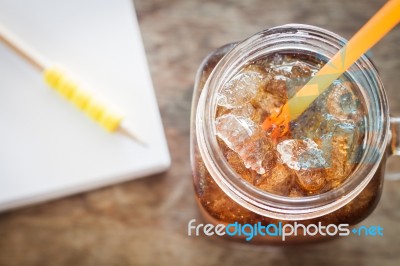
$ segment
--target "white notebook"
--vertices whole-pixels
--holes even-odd
[[[46,0],[26,1],[0,0],[0,23],[39,53],[52,62],[60,64],[85,83],[90,90],[124,113],[134,132],[143,138],[148,146],[143,146],[122,135],[108,133],[43,83],[41,73],[25,62],[0,42],[0,211],[76,193],[95,188],[160,172],[166,170],[170,164],[170,158],[152,85],[132,0],[78,0],[58,1]]]

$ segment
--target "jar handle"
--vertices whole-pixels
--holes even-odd
[[[389,151],[389,155],[400,156],[400,117],[391,117],[390,120],[391,133],[391,137]],[[389,173],[386,170],[385,179],[397,181],[400,180],[400,173],[397,172]]]
[[[400,156],[400,117],[391,117],[390,120],[392,137],[390,147],[391,145],[390,153],[391,151],[391,155],[395,155]]]

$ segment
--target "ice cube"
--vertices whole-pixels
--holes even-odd
[[[265,77],[262,72],[253,69],[249,70],[245,70],[241,72],[235,76],[223,86],[217,97],[218,105],[223,106],[227,108],[236,108],[242,106],[250,101],[254,98],[257,93],[259,89],[263,84]]]
[[[323,151],[319,149],[317,144],[311,139],[288,139],[281,142],[277,145],[277,150],[283,163],[292,169],[297,170],[306,170],[314,168],[321,168],[326,167],[326,162],[323,156]]]
[[[270,64],[272,65],[270,66],[278,66],[282,65],[283,60],[283,56],[281,54],[277,53],[275,53]]]
[[[256,108],[256,112],[261,111],[265,112],[265,115],[273,113],[278,113],[283,105],[286,101],[286,100],[269,92],[263,92],[262,95],[257,96],[257,97],[253,103],[255,108]]]
[[[262,190],[276,194],[285,196],[289,195],[292,185],[293,187],[294,177],[292,170],[286,166],[281,164],[277,164],[272,170],[270,174],[262,175],[262,179],[260,181],[257,185]]]
[[[296,171],[297,181],[297,182],[302,189],[309,193],[314,193],[322,189],[326,183],[325,175],[325,169],[319,168],[314,169],[302,170]]]
[[[251,103],[248,103],[238,108],[232,109],[230,109],[230,113],[236,116],[238,116],[250,118],[254,115],[256,111]],[[219,116],[217,113],[217,117]]]
[[[299,186],[305,191],[310,194],[315,193],[323,188],[326,184],[325,173],[325,169],[327,166],[323,151],[314,140],[307,138],[305,139],[288,139],[281,142],[277,145],[277,150],[283,163],[287,165],[290,168],[295,170],[296,180]]]
[[[283,99],[287,99],[287,82],[288,78],[282,75],[274,75],[273,78],[269,79],[268,82],[265,87],[265,90],[273,95]]]
[[[252,171],[251,171],[245,167],[243,161],[237,153],[232,150],[228,150],[225,156],[230,166],[244,179],[250,183],[253,183],[253,176]]]
[[[356,125],[352,123],[346,122],[342,122],[337,124],[336,124],[335,128],[333,132],[333,137],[342,137],[344,138],[346,143],[342,148],[347,152],[351,151],[356,140],[358,133],[358,131]]]
[[[330,157],[328,162],[327,175],[326,179],[330,182],[333,187],[339,185],[350,174],[355,162],[356,162],[359,155],[360,149],[358,149],[359,145],[358,141],[359,137],[359,133],[357,128],[354,124],[348,123],[338,123],[335,128],[331,135],[330,146],[328,142],[327,147],[323,147],[324,153],[328,155],[330,152]]]
[[[327,102],[327,109],[329,113],[339,120],[348,120],[350,119],[354,121],[360,121],[362,117],[360,106],[360,101],[355,96],[351,89],[352,87],[351,82],[341,82],[340,80],[336,80],[329,91],[326,102]]]
[[[303,78],[308,77],[310,77],[312,74],[311,68],[305,63],[299,61],[295,61],[291,69],[290,78],[294,79],[295,78],[303,80]]]
[[[292,64],[291,70],[288,76],[288,80],[286,82],[287,97],[290,99],[291,98],[308,82],[311,77],[312,73],[310,66],[308,64],[301,62],[297,61]]]
[[[217,118],[215,121],[216,131],[217,136],[224,141],[227,146],[238,154],[243,161],[246,168],[254,170],[259,174],[263,174],[270,169],[273,162],[274,155],[273,148],[271,141],[266,135],[260,126],[255,124],[251,119],[244,117],[236,116],[232,114],[228,114]],[[264,159],[268,158],[268,160]]]
[[[248,140],[254,133],[257,129],[257,126],[251,119],[239,116],[236,116],[232,114],[227,114],[216,118],[215,123],[217,135],[225,142],[228,147],[234,150],[236,150],[231,147],[234,147],[241,143]]]

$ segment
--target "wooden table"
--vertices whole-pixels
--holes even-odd
[[[121,184],[51,202],[6,213],[0,215],[0,265],[293,265],[333,265],[337,264],[368,265],[400,265],[400,181],[386,181],[380,204],[369,218],[362,222],[363,226],[378,225],[384,228],[384,237],[348,237],[321,244],[297,247],[258,247],[236,244],[199,237],[187,237],[187,222],[192,219],[200,219],[193,195],[189,154],[189,123],[192,88],[195,72],[202,59],[211,51],[222,44],[242,39],[265,28],[294,22],[311,24],[326,28],[348,38],[386,1],[367,0],[339,1],[313,0],[294,1],[286,0],[217,1],[185,0],[136,0],[136,6],[152,76],[172,156],[172,167],[167,173]],[[392,114],[400,115],[400,28],[398,27],[371,51],[388,93]],[[389,163],[389,171],[400,170],[400,158],[392,158]]]

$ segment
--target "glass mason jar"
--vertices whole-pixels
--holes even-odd
[[[304,225],[316,224],[328,225],[346,224],[350,227],[365,219],[374,209],[380,198],[384,177],[386,159],[389,154],[400,154],[399,119],[390,118],[385,90],[375,67],[367,56],[363,56],[346,71],[345,75],[351,79],[361,91],[361,97],[366,109],[365,123],[364,149],[360,161],[350,175],[340,186],[321,194],[302,197],[288,197],[276,195],[259,189],[246,182],[232,169],[223,156],[217,142],[214,121],[216,113],[218,90],[245,65],[256,60],[277,52],[284,52],[315,55],[327,62],[346,43],[345,39],[327,30],[312,26],[297,24],[289,24],[260,32],[243,41],[226,45],[211,53],[200,66],[196,76],[191,117],[191,159],[195,192],[198,204],[206,222],[216,225],[236,223],[241,224],[291,224],[300,223]],[[329,235],[318,234],[305,237],[300,227],[297,236],[286,237],[286,243],[301,243],[324,239],[333,238]],[[281,236],[256,236],[252,242],[271,243],[282,243]],[[243,240],[243,237],[236,236],[228,239]],[[393,138],[391,133],[391,123]]]

